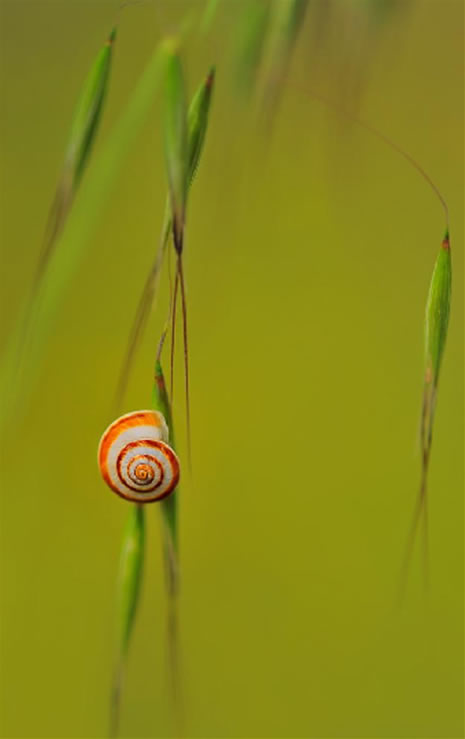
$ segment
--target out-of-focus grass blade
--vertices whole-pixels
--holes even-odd
[[[427,556],[427,481],[431,450],[438,384],[441,364],[444,352],[449,322],[452,277],[451,254],[448,230],[442,243],[434,268],[427,301],[425,320],[425,371],[420,435],[421,443],[422,465],[420,486],[406,551],[402,586],[404,586],[418,526],[423,514],[425,538],[425,569],[428,565]]]
[[[220,0],[207,0],[206,4],[201,21],[201,25],[200,26],[201,32],[205,34],[208,33],[212,25],[215,16],[217,12]]]
[[[263,55],[270,19],[271,4],[262,0],[253,0],[246,4],[239,19],[238,34],[236,44],[237,66],[238,84],[244,94],[248,96],[255,86],[257,75]]]
[[[187,110],[184,79],[181,62],[175,42],[168,48],[165,75],[164,140],[165,156],[168,178],[173,226],[173,235],[176,251],[181,254],[183,246],[183,236],[186,208],[188,180],[188,143]]]
[[[292,54],[299,32],[302,28],[309,0],[274,0],[272,7],[271,24],[267,54],[265,90],[265,110],[270,116],[274,113],[286,79]]]
[[[110,721],[110,735],[115,737],[117,733],[124,667],[138,604],[143,571],[143,567],[145,552],[145,516],[142,506],[132,503],[125,530],[123,534],[117,594],[117,656],[111,704]]]
[[[367,12],[372,15],[375,21],[380,22],[386,22],[390,16],[395,11],[405,11],[409,4],[409,0],[364,0],[364,5]]]
[[[147,320],[155,301],[160,274],[172,227],[170,200],[168,195],[162,230],[158,250],[153,265],[147,277],[130,333],[125,355],[119,377],[115,399],[116,409],[120,406],[126,387],[137,347],[142,337]],[[202,81],[189,106],[188,119],[188,190],[194,179],[200,159],[208,126],[209,113],[214,83],[215,71],[212,67],[206,78]]]
[[[108,86],[111,67],[113,48],[116,35],[115,27],[94,62],[82,89],[73,117],[62,171],[49,218],[44,242],[39,261],[37,280],[45,268],[54,244],[61,231],[77,190],[81,177],[88,162],[97,131]]]
[[[66,158],[66,165],[70,167],[72,172],[73,188],[77,185],[85,168],[95,136],[107,88],[110,71],[113,45],[116,37],[116,27],[110,34],[104,47],[97,58],[82,91],[74,116],[71,128]]]
[[[88,162],[100,119],[109,81],[114,41],[116,37],[116,28],[114,28],[94,62],[82,89],[73,117],[62,170],[49,214],[43,241],[29,297],[18,332],[17,342],[16,371],[20,372],[33,320],[40,285],[75,198],[81,177]]]
[[[22,378],[18,377],[15,367],[23,316],[12,334],[3,356],[0,371],[0,385],[4,394],[4,410],[0,424],[7,424],[11,419],[13,411],[16,417],[21,403],[25,402],[27,395],[31,390],[38,373],[39,361],[44,350],[48,333],[62,295],[80,260],[109,196],[123,162],[149,111],[162,77],[167,48],[162,43],[154,52],[119,119],[89,168],[88,176],[83,180],[74,204],[50,261],[49,267],[41,283],[34,315],[33,330],[28,344],[27,365],[24,369]]]

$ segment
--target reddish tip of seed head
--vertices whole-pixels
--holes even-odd
[[[214,80],[215,76],[215,67],[212,67],[206,79],[205,83],[207,88],[211,88],[213,85]]]
[[[106,45],[108,46],[112,46],[116,38],[117,29],[114,27],[111,32],[107,40]]]
[[[442,248],[445,249],[449,249],[450,247],[449,235],[449,231],[447,230],[445,234],[444,238],[442,242]]]

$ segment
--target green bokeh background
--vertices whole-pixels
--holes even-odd
[[[234,77],[234,22],[242,2],[224,0],[210,36],[201,40],[190,34],[184,56],[191,91],[212,62],[217,61],[217,83],[208,140],[189,206],[186,266],[189,293],[194,471],[192,484],[185,474],[181,507],[182,590],[181,610],[186,736],[199,737],[457,737],[463,736],[464,606],[463,567],[463,211],[464,193],[463,4],[458,0],[417,0],[379,4],[379,14],[369,16],[369,2],[316,3],[308,14],[270,138],[258,121],[256,101],[242,105]],[[1,473],[1,735],[5,737],[99,737],[105,735],[112,658],[115,576],[127,505],[104,488],[96,464],[96,444],[107,422],[125,342],[162,222],[166,188],[157,103],[125,165],[95,235],[61,305],[28,408],[3,443]],[[0,338],[4,346],[30,285],[78,91],[91,61],[114,20],[117,2],[0,0],[1,84],[0,155],[2,280]],[[430,480],[431,586],[424,596],[420,552],[415,554],[404,607],[396,603],[400,566],[419,477],[417,434],[421,396],[423,315],[429,281],[444,229],[444,215],[428,186],[405,161],[373,136],[310,98],[310,88],[379,127],[420,162],[442,189],[450,206],[454,280],[450,331],[441,380]],[[120,731],[131,738],[172,735],[163,641],[165,610],[158,510],[149,508],[148,557],[141,603],[129,663]],[[162,30],[174,30],[188,7],[194,15],[204,4],[166,1],[127,8],[123,13],[108,100],[97,146],[111,129]],[[167,300],[167,285],[139,355],[123,411],[147,406],[150,401],[153,356]],[[181,365],[176,378],[176,426],[185,460]]]

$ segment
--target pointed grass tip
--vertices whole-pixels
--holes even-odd
[[[110,33],[107,39],[106,44],[108,46],[112,46],[115,40],[116,40],[117,32],[117,27],[115,26]]]
[[[216,69],[213,65],[210,69],[206,79],[205,84],[208,89],[212,88],[214,83],[216,73]]]
[[[446,250],[450,248],[449,229],[446,229],[446,230],[442,243],[442,248]]]

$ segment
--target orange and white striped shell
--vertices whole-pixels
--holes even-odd
[[[102,476],[111,489],[126,500],[138,503],[146,503],[160,500],[170,494],[175,488],[179,479],[180,466],[177,456],[167,443],[169,434],[165,420],[161,412],[150,410],[141,410],[126,414],[116,420],[106,429],[101,438],[98,451],[98,462]]]

